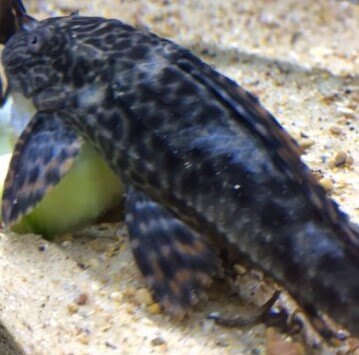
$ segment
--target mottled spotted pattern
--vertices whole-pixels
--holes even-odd
[[[46,192],[56,185],[70,168],[82,145],[82,141],[74,131],[64,127],[61,121],[54,115],[49,116],[44,113],[38,113],[31,121],[19,138],[16,149],[13,155],[10,169],[4,187],[2,211],[4,222],[17,221],[20,216],[29,212],[36,203],[40,201]]]
[[[136,260],[146,279],[147,283],[167,312],[176,315],[181,315],[184,309],[197,302],[203,294],[203,288],[211,283],[211,276],[218,270],[219,260],[206,238],[197,233],[167,210],[150,199],[144,193],[129,190],[126,202],[126,220],[129,230],[131,245]]]
[[[105,159],[129,187],[127,218],[134,251],[141,271],[152,284],[155,294],[167,309],[185,308],[193,301],[186,301],[189,289],[198,296],[216,264],[203,257],[211,254],[205,235],[216,241],[222,241],[265,271],[288,289],[303,307],[324,311],[359,336],[359,232],[327,196],[301,161],[296,144],[269,113],[260,104],[256,98],[181,47],[147,32],[138,31],[118,21],[73,16],[62,18],[53,18],[32,25],[30,30],[12,36],[3,53],[3,61],[12,89],[32,98],[38,110],[46,114],[49,120],[59,119],[67,129],[73,130],[96,147]],[[6,194],[4,220],[10,224],[24,212],[18,204],[13,204]],[[24,168],[13,163],[7,181],[8,190],[14,182],[12,176],[26,174]],[[193,256],[198,255],[198,262],[186,264],[188,252],[193,247]],[[182,257],[183,262],[172,262],[171,252]],[[157,228],[161,230],[163,241],[156,240],[154,232]],[[183,244],[181,236],[185,230],[190,239]],[[177,235],[172,229],[179,223],[181,232]],[[154,225],[156,217],[167,223]],[[17,188],[10,198],[18,198]],[[138,192],[138,202],[132,200]],[[148,255],[142,243],[147,243]],[[169,264],[160,262],[163,257]]]

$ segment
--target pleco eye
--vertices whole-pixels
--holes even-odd
[[[28,39],[28,46],[29,50],[33,52],[33,53],[37,53],[41,52],[44,43],[43,38],[40,33],[30,33]]]
[[[31,44],[34,45],[36,45],[38,41],[38,37],[35,35],[33,36],[32,36],[31,40]]]

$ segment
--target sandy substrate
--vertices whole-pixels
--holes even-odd
[[[41,17],[80,10],[81,14],[115,17],[139,27],[146,28],[190,48],[205,60],[259,96],[264,105],[268,108],[299,142],[305,150],[303,157],[333,197],[355,222],[359,222],[359,6],[347,1],[238,1],[234,0],[218,1],[211,0],[179,1],[114,1],[55,0],[51,1],[32,1],[28,11]],[[208,313],[216,311],[226,314],[234,314],[244,311],[237,298],[231,295],[229,286],[217,284],[210,290],[208,302],[201,303],[190,317],[182,322],[170,319],[161,313],[146,290],[129,251],[125,228],[121,224],[108,226],[102,234],[116,233],[116,237],[99,236],[97,229],[94,238],[88,231],[78,238],[71,235],[58,237],[53,244],[33,235],[1,234],[0,243],[0,319],[5,330],[0,332],[9,353],[48,354],[109,354],[128,353],[219,354],[272,354],[277,352],[303,354],[304,344],[287,345],[291,339],[263,326],[230,329],[219,326],[206,319]],[[243,269],[239,269],[240,280],[251,292],[253,284]],[[261,288],[266,289],[266,282],[257,282]],[[353,350],[357,344],[353,339],[349,345]],[[255,274],[252,278],[261,280],[261,275]],[[258,299],[266,292],[259,291]]]

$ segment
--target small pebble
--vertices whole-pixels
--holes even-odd
[[[128,314],[132,315],[136,313],[136,306],[132,305],[134,304],[127,303],[125,304],[123,304],[121,308],[123,308],[127,314]]]
[[[68,233],[65,233],[67,234],[63,234],[61,237],[61,240],[58,240],[62,243],[66,242],[70,242],[74,240],[72,239],[74,239],[72,234]]]
[[[106,332],[110,329],[112,328],[113,324],[109,323],[107,323],[105,324],[99,328],[101,331],[102,332]]]
[[[340,107],[337,107],[337,112],[342,115],[347,117],[351,118],[355,116],[356,112],[350,108],[342,106],[338,106]]]
[[[267,329],[266,334],[267,332],[266,347],[266,354],[270,355],[283,354],[298,355],[302,355],[306,354],[306,352],[303,345],[298,342],[292,342],[285,338],[281,335],[277,333],[275,329],[271,327]]]
[[[280,24],[280,22],[273,14],[269,13],[264,13],[260,15],[259,19],[261,23],[269,27],[278,27]]]
[[[107,247],[106,243],[103,242],[103,240],[96,239],[88,243],[89,247],[95,252],[101,253],[106,252]]]
[[[130,286],[126,288],[123,292],[123,296],[127,298],[133,298],[136,293],[136,289],[134,287]]]
[[[63,248],[65,248],[69,249],[72,245],[72,241],[71,240],[67,240],[61,243],[61,244]]]
[[[234,271],[239,275],[244,275],[247,271],[247,269],[243,266],[239,264],[235,264],[233,267]]]
[[[71,303],[67,305],[67,309],[69,313],[69,314],[73,314],[77,312],[79,310],[79,306],[75,303]]]
[[[151,344],[154,346],[159,346],[167,343],[166,342],[161,336],[160,336],[158,336],[156,337],[151,340]]]
[[[101,284],[99,282],[95,281],[91,283],[90,286],[93,291],[99,291],[101,288]]]
[[[354,161],[352,157],[348,155],[346,159],[346,165],[349,166],[353,165]]]
[[[106,341],[105,344],[105,346],[113,350],[116,350],[117,349],[116,345],[113,344],[108,341]]]
[[[117,291],[116,292],[112,292],[110,296],[111,299],[116,302],[120,303],[122,301],[123,297],[122,293]]]
[[[342,133],[342,129],[340,127],[336,126],[331,126],[329,129],[330,132],[335,135],[340,135]]]
[[[92,258],[88,261],[88,265],[93,268],[95,268],[99,267],[100,263],[98,259],[96,258]]]
[[[326,192],[328,192],[332,191],[333,187],[333,183],[331,179],[326,177],[324,177],[319,180],[319,184],[323,187]]]
[[[152,295],[148,289],[144,288],[141,288],[137,290],[134,296],[134,301],[140,305],[143,305],[148,306],[154,303],[154,299],[153,299]]]
[[[153,304],[148,306],[147,309],[147,310],[150,314],[155,315],[159,314],[163,311],[162,310],[159,304],[160,303],[153,303]]]
[[[106,251],[106,255],[108,258],[113,256],[115,254],[116,250],[116,244],[114,243],[109,243],[111,244],[107,245]]]
[[[313,139],[307,138],[303,138],[299,140],[299,144],[301,148],[305,150],[311,147],[315,144],[315,141]]]
[[[337,167],[345,165],[347,158],[347,154],[345,152],[341,151],[337,152],[334,158],[333,164]]]
[[[75,302],[78,305],[85,305],[88,301],[88,297],[87,293],[82,293],[76,297]]]
[[[320,171],[312,171],[312,173],[314,177],[318,182],[324,177],[322,172]]]
[[[86,345],[89,344],[89,337],[85,334],[81,334],[77,336],[77,340],[82,344]]]

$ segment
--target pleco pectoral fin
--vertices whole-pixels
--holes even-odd
[[[152,290],[156,299],[167,312],[174,315],[182,316],[191,305],[195,304],[204,293],[204,288],[210,284],[213,275],[219,268],[219,259],[212,249],[206,238],[194,231],[162,206],[148,198],[144,193],[132,189],[127,192],[126,205],[126,221],[129,231],[131,246],[137,263],[147,283]]]
[[[37,113],[31,120],[17,141],[5,182],[5,186],[2,201],[2,217],[5,225],[11,225],[18,221],[20,217],[30,212],[34,207],[51,188],[55,186],[68,171],[71,167],[75,158],[78,154],[82,145],[82,141],[76,133],[64,126],[61,120],[54,114]]]

